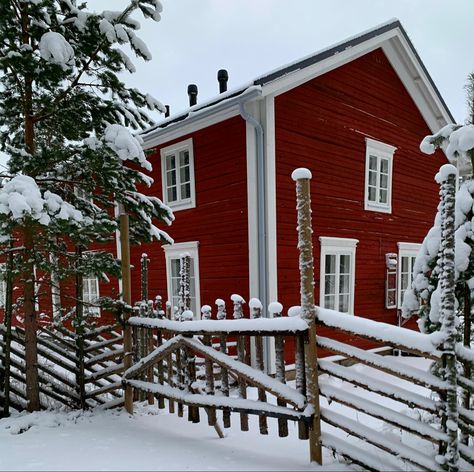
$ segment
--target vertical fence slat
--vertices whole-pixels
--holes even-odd
[[[275,345],[276,379],[282,383],[286,383],[285,374],[284,342],[284,336],[275,336]],[[288,424],[287,420],[279,418],[278,421],[278,432],[280,437],[284,437],[288,436]],[[269,307],[269,311],[275,319],[281,317],[281,312],[283,308],[281,304],[273,302]],[[286,402],[277,397],[277,405],[285,407],[286,406]]]
[[[234,293],[231,298],[233,302],[234,306],[234,310],[233,315],[234,319],[243,319],[243,314],[242,305],[244,301],[242,297]],[[245,336],[237,336],[237,354],[239,362],[245,363],[246,356],[245,349]],[[247,398],[247,394],[246,381],[239,376],[238,379],[239,393],[239,397],[245,399]],[[240,413],[240,423],[242,431],[248,431],[249,427],[248,422],[248,414],[244,413]]]
[[[221,392],[224,396],[228,397],[230,392],[229,391],[229,375],[227,369],[221,367]],[[218,311],[216,316],[217,320],[226,320],[226,311],[225,304],[224,300],[220,299],[216,299],[215,303]],[[224,428],[231,428],[231,417],[230,410],[224,407],[223,412],[223,422]],[[221,335],[219,339],[220,346],[220,350],[223,354],[227,354],[227,338],[225,335]]]
[[[263,372],[264,368],[263,340],[262,336],[255,336],[255,352],[256,368]],[[251,315],[253,319],[257,319],[261,318],[262,309],[262,305],[260,301],[256,299],[249,300],[249,305],[252,311]],[[268,430],[267,417],[263,414],[259,416],[259,426],[260,434],[264,435],[268,435]],[[264,389],[260,388],[258,390],[258,400],[263,402],[267,401],[266,393]]]

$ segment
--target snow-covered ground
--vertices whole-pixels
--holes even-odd
[[[318,468],[308,463],[308,442],[297,440],[297,430],[289,423],[290,434],[288,438],[278,438],[274,422],[269,420],[271,431],[268,436],[260,436],[258,432],[258,421],[256,417],[250,417],[251,432],[240,432],[238,428],[238,417],[233,414],[233,428],[226,430],[226,437],[220,440],[213,428],[208,426],[206,420],[196,424],[153,407],[139,405],[133,419],[121,410],[62,413],[44,412],[0,420],[0,470],[235,470],[313,470]],[[326,466],[322,470],[346,470],[340,463]],[[327,462],[335,462],[328,454]]]
[[[85,412],[47,412],[18,415],[8,419],[0,420],[0,470],[354,470],[328,451],[324,450],[324,464],[322,468],[309,463],[308,442],[298,440],[297,429],[293,422],[289,422],[289,437],[279,438],[277,432],[277,420],[268,419],[270,432],[269,436],[261,436],[258,431],[258,418],[250,415],[250,432],[241,432],[239,428],[239,418],[237,414],[232,415],[232,428],[225,430],[226,437],[220,440],[213,428],[208,426],[205,413],[201,414],[201,423],[193,424],[182,418],[143,404],[135,406],[135,414],[132,418],[122,410],[106,411],[97,410]],[[421,452],[430,453],[427,443],[409,434],[401,438],[399,431],[382,422],[332,402],[330,409],[377,431],[385,437],[411,445]],[[408,411],[406,406],[336,380],[331,380],[332,384],[398,411]],[[380,379],[402,386],[404,382],[376,370],[360,365],[351,367],[369,377]],[[374,449],[343,432],[324,424],[322,430],[335,434],[349,443],[367,450]],[[428,368],[429,361],[412,358],[397,358],[419,368]],[[416,389],[417,393],[429,395],[422,387]],[[417,417],[417,411],[410,411],[410,416]],[[327,403],[323,398],[322,407],[328,407]],[[382,462],[379,470],[387,470]],[[412,470],[407,464],[401,469]]]

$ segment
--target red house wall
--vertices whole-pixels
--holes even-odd
[[[359,240],[356,251],[355,296],[354,314],[394,324],[398,321],[396,309],[385,310],[385,252],[398,252],[397,242],[413,242],[420,243],[433,222],[438,200],[438,187],[433,178],[439,166],[445,162],[441,155],[427,156],[419,152],[419,143],[424,136],[431,133],[420,113],[382,51],[377,50],[275,98],[276,150],[278,297],[286,304],[299,304],[294,181],[290,178],[292,170],[298,167],[308,167],[313,173],[311,184],[316,286],[314,291],[319,304],[320,236],[355,238]],[[366,151],[365,136],[397,147],[393,159],[392,214],[364,210],[364,196]]]
[[[196,207],[175,212],[175,220],[170,227],[163,227],[177,243],[193,241],[199,241],[198,253],[199,257],[201,304],[210,304],[215,312],[215,298],[224,298],[228,304],[228,311],[230,311],[230,294],[237,293],[248,299],[248,258],[246,156],[246,135],[245,122],[239,117],[235,117],[167,143],[155,149],[149,159],[153,166],[152,178],[156,181],[146,193],[162,198],[162,190],[160,149],[192,137],[194,157]],[[144,251],[150,256],[149,296],[153,298],[158,294],[162,296],[163,302],[167,300],[166,268],[164,251],[157,242],[132,248],[131,257],[134,268],[132,272],[132,295],[134,300],[140,300],[140,256]]]

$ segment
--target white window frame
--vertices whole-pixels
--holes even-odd
[[[190,242],[177,243],[172,245],[166,245],[162,246],[165,253],[166,265],[168,301],[172,301],[172,279],[171,281],[172,272],[171,261],[173,260],[180,259],[181,254],[186,253],[190,255],[193,264],[195,288],[196,310],[194,314],[195,319],[201,319],[200,286],[199,259],[198,249],[199,243],[198,241],[192,241]]]
[[[402,257],[408,257],[412,258],[416,257],[422,245],[423,244],[417,243],[398,242],[398,249],[399,252],[398,257],[397,283],[397,305],[400,310],[402,307],[402,302],[401,298],[402,292],[402,285],[401,281],[402,275]],[[409,283],[407,289],[411,287],[413,276],[411,272],[409,272]]]
[[[86,284],[86,280],[91,280],[95,285],[97,296],[96,300],[100,299],[100,291],[99,280],[97,276],[93,276],[83,275],[83,291],[82,289],[83,308],[84,314],[95,317],[101,317],[101,308],[97,306],[86,306],[85,303],[94,303],[94,300],[91,300],[89,295],[86,299],[86,290],[85,292]]]
[[[393,171],[393,155],[397,148],[395,147],[370,138],[366,138],[366,152],[365,175],[365,201],[364,206],[365,210],[387,213],[392,213],[392,193]],[[380,170],[380,162],[382,158],[388,160],[387,196],[387,203],[379,203],[379,196]],[[377,170],[376,195],[377,201],[369,201],[369,172],[370,156],[375,156],[377,159]]]
[[[196,206],[195,189],[194,153],[193,152],[193,142],[192,137],[188,139],[164,148],[160,149],[161,161],[162,191],[163,201],[171,208],[176,211],[193,208]],[[173,153],[177,158],[179,155],[179,151],[187,150],[189,154],[190,189],[190,197],[186,199],[181,199],[180,188],[180,176],[179,167],[177,167],[176,174],[177,200],[170,202],[168,199],[167,174],[166,163],[166,157]],[[179,159],[175,159],[178,166]]]
[[[324,308],[325,284],[326,262],[326,255],[334,255],[338,256],[345,255],[349,255],[351,263],[350,268],[350,279],[349,286],[350,290],[348,307],[349,309],[348,314],[354,314],[355,283],[356,255],[356,247],[359,241],[357,239],[333,237],[319,237],[321,249],[320,254],[320,306]],[[336,293],[338,293],[339,278],[336,276]]]

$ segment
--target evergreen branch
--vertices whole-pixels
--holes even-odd
[[[20,8],[16,0],[10,0],[10,2],[13,8],[13,10],[17,19],[21,21],[20,10]]]
[[[56,112],[56,108],[62,100],[64,100],[74,88],[78,85],[82,75],[88,71],[90,66],[101,51],[104,45],[108,44],[108,39],[104,38],[92,53],[88,61],[83,66],[71,83],[52,103],[53,110],[49,112],[45,112],[45,109],[41,110],[38,115],[33,117],[33,122],[36,123],[52,116]],[[120,23],[134,10],[138,7],[139,1],[137,0],[133,0],[130,4],[113,23]]]

